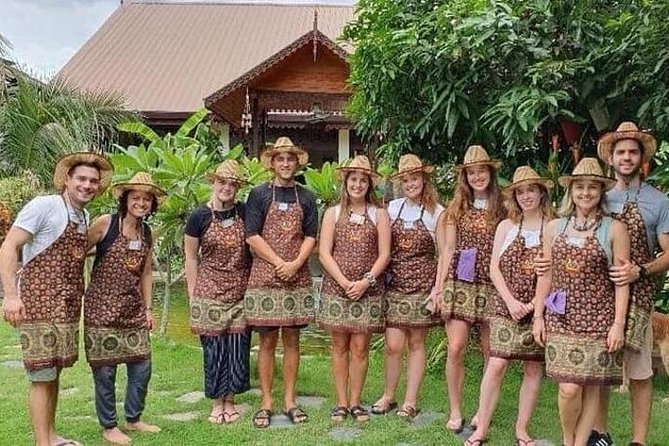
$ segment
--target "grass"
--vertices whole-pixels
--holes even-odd
[[[241,422],[228,426],[215,426],[206,421],[211,402],[205,400],[189,404],[176,401],[177,396],[202,389],[202,359],[200,350],[192,345],[153,337],[153,375],[143,419],[159,424],[164,431],[157,435],[133,434],[133,445],[285,445],[306,446],[338,444],[328,436],[329,423],[328,414],[333,404],[329,357],[316,355],[303,358],[298,383],[299,394],[323,396],[327,400],[320,408],[309,408],[310,422],[297,428],[259,430],[251,427],[251,410],[245,413]],[[82,357],[75,367],[64,371],[61,381],[61,393],[57,424],[60,432],[80,441],[87,446],[103,444],[95,416],[91,372]],[[32,440],[26,406],[28,383],[23,370],[0,365],[0,445],[30,445]],[[361,445],[458,445],[459,441],[443,428],[443,417],[420,429],[410,429],[405,422],[393,416],[375,418],[362,429],[362,435],[352,444]],[[521,369],[516,364],[509,370],[489,440],[491,445],[514,445],[513,434]],[[531,432],[538,438],[546,438],[559,445],[560,432],[556,401],[556,385],[547,379],[543,384],[539,403],[533,421]],[[669,405],[660,401],[669,391],[669,381],[666,377],[655,380],[655,403],[648,446],[668,445],[669,441]],[[422,388],[419,404],[423,411],[448,411],[442,372],[427,374]],[[611,430],[618,445],[629,442],[629,409],[627,396],[613,393],[611,412]],[[472,352],[467,359],[467,380],[465,386],[465,413],[470,416],[475,412],[482,367],[478,355]],[[370,358],[370,367],[363,400],[370,405],[382,392],[383,357],[381,353],[373,352]],[[0,326],[0,362],[21,358],[16,335],[7,324]],[[171,421],[161,418],[167,413],[198,412],[198,420],[188,422]],[[259,396],[246,393],[237,399],[239,403],[248,403],[254,409],[259,405]],[[125,372],[121,367],[117,385],[120,402],[125,384]],[[281,379],[278,373],[276,382],[275,401],[280,404]],[[257,386],[254,368],[251,381]],[[354,426],[350,418],[346,426]]]

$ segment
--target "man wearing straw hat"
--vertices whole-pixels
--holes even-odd
[[[601,160],[609,164],[615,173],[616,185],[606,195],[609,207],[614,216],[626,223],[631,243],[631,261],[619,266],[612,266],[610,272],[611,280],[618,285],[631,284],[630,301],[626,331],[626,342],[625,373],[630,381],[633,438],[630,446],[644,445],[649,426],[652,398],[652,329],[650,322],[656,291],[654,277],[665,273],[669,268],[669,199],[661,192],[641,180],[641,166],[652,159],[656,149],[656,140],[650,133],[640,130],[633,122],[622,122],[616,131],[603,135],[598,144],[598,154]],[[608,388],[602,392],[599,416],[588,445],[605,446],[613,444],[610,435],[606,433],[609,392]],[[662,254],[654,257],[658,251]]]
[[[89,152],[79,152],[66,155],[57,162],[54,175],[54,185],[59,194],[38,197],[29,202],[19,213],[0,250],[0,273],[5,295],[3,303],[4,318],[19,330],[24,362],[31,384],[29,392],[29,410],[32,421],[36,446],[62,446],[79,444],[58,436],[55,431],[55,419],[60,373],[62,368],[71,366],[77,361],[81,298],[84,292],[83,268],[87,244],[88,218],[85,206],[108,186],[112,175],[112,166],[102,156]],[[18,274],[19,250],[22,250],[22,268]]]
[[[311,279],[308,269],[307,261],[315,245],[318,222],[316,203],[314,195],[297,184],[294,177],[298,169],[306,165],[309,156],[303,149],[294,145],[288,137],[281,137],[261,155],[262,164],[273,172],[275,179],[252,189],[247,201],[245,226],[247,241],[255,254],[245,297],[245,314],[247,323],[260,333],[260,343],[258,357],[258,367],[262,396],[261,409],[254,415],[253,425],[260,428],[268,427],[271,422],[273,400],[271,395],[275,357],[275,351],[280,329],[283,345],[284,414],[295,424],[307,421],[307,415],[297,407],[295,385],[299,364],[299,329],[304,327],[313,320],[314,301],[311,291]]]

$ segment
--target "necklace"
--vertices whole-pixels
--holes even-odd
[[[599,213],[597,213],[594,219],[589,221],[587,217],[583,218],[583,220],[579,222],[577,219],[576,215],[572,215],[571,220],[572,226],[575,231],[580,232],[584,232],[588,231],[592,229],[599,223],[600,217]]]

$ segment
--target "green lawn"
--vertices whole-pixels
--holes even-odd
[[[157,435],[133,435],[133,445],[222,445],[234,444],[263,445],[316,445],[339,444],[328,437],[328,413],[333,404],[328,357],[313,356],[303,359],[298,386],[300,395],[318,395],[328,398],[321,407],[308,410],[311,418],[308,424],[296,428],[260,430],[251,427],[251,411],[247,412],[239,423],[229,426],[214,426],[205,421],[211,404],[205,400],[190,404],[176,401],[177,396],[202,389],[202,362],[200,350],[192,345],[154,338],[154,372],[144,418],[160,425],[164,431]],[[77,365],[63,373],[61,390],[68,389],[61,396],[57,424],[61,432],[88,445],[103,444],[94,414],[91,374],[85,362],[80,360]],[[0,445],[31,445],[31,436],[25,402],[28,384],[23,370],[0,365]],[[419,429],[410,429],[406,423],[393,416],[372,419],[355,443],[359,445],[395,445],[401,443],[416,445],[455,445],[460,443],[443,428],[443,418]],[[489,445],[512,445],[516,402],[520,376],[518,366],[512,368],[505,384],[503,397],[494,422]],[[551,381],[545,381],[531,431],[538,438],[547,438],[559,445],[559,422],[556,403],[556,387]],[[669,392],[669,380],[663,378],[656,381],[656,404],[654,408],[649,445],[669,445],[669,405],[660,402]],[[447,411],[443,374],[436,372],[426,376],[419,404],[423,411]],[[611,418],[614,437],[619,445],[627,444],[629,419],[627,398],[614,393]],[[468,373],[466,387],[466,413],[471,416],[475,409],[482,364],[475,353],[468,357]],[[372,353],[368,382],[363,400],[369,404],[382,393],[382,354]],[[0,326],[0,362],[21,358],[15,333],[6,323]],[[161,416],[177,412],[198,412],[199,419],[189,422],[168,421]],[[237,401],[256,407],[260,399],[257,395],[242,395]],[[117,384],[120,401],[125,382],[123,371]],[[280,379],[278,379],[276,401],[280,401]]]

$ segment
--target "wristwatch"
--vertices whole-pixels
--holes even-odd
[[[373,287],[374,286],[376,285],[377,281],[376,277],[370,272],[366,272],[363,277],[368,281],[369,285]]]

